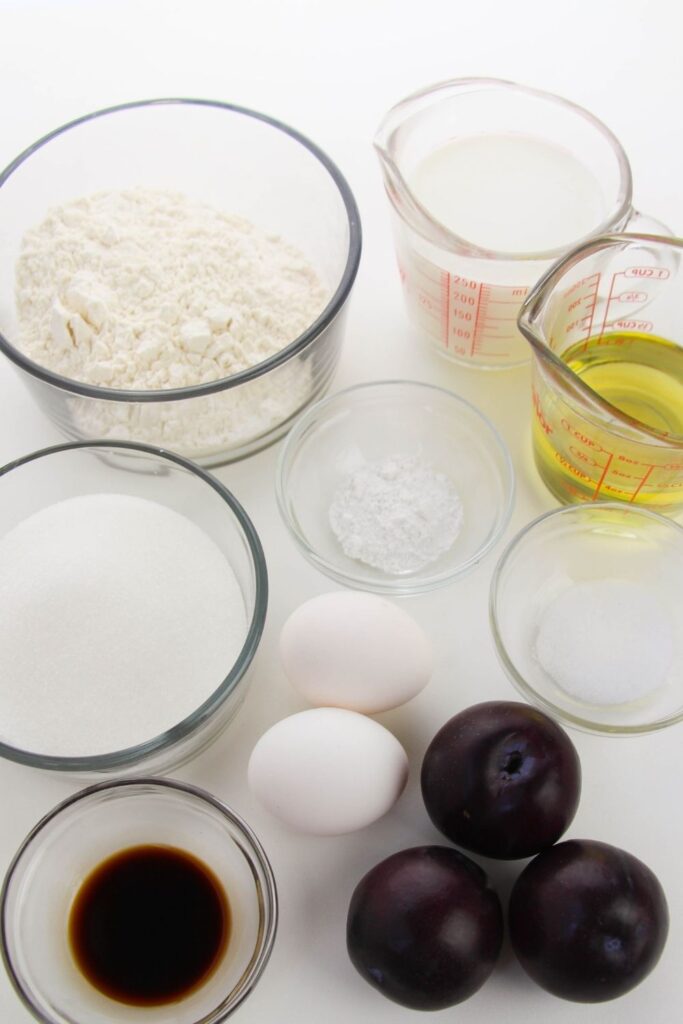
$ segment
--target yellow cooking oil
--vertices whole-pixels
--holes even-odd
[[[683,347],[669,340],[656,336],[627,332],[594,337],[574,345],[563,354],[562,360],[589,387],[616,408],[656,432],[683,437]]]
[[[616,409],[650,429],[671,438],[671,448],[648,444],[648,436],[644,432],[641,443],[631,443],[610,435],[608,422],[597,428],[579,415],[566,414],[567,406],[556,404],[548,393],[535,394],[534,453],[540,474],[551,491],[564,502],[597,498],[627,500],[666,508],[683,502],[683,346],[665,338],[642,333],[625,331],[608,333],[576,343],[561,355],[562,361],[588,386]]]

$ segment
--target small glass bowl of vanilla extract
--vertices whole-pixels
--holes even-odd
[[[129,779],[93,785],[61,803],[35,826],[16,854],[6,876],[0,899],[2,957],[16,992],[30,1012],[45,1024],[155,1024],[218,1024],[226,1019],[253,989],[269,960],[277,925],[277,893],[272,870],[262,846],[247,824],[227,806],[197,787],[165,779]]]

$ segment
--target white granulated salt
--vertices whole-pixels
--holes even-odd
[[[453,483],[445,474],[435,471],[417,455],[397,454],[362,465],[345,479],[335,493],[329,509],[329,522],[346,555],[387,573],[396,574],[414,572],[432,563],[450,549],[460,531],[463,517],[462,503]]]
[[[67,378],[107,388],[162,391],[223,379],[254,366],[286,347],[319,316],[329,294],[301,253],[278,238],[261,232],[250,222],[176,193],[146,187],[91,194],[52,209],[42,223],[25,234],[16,268],[16,294],[20,348],[36,362]],[[297,360],[298,374],[286,381],[260,381],[248,398],[252,408],[224,393],[185,403],[138,405],[70,400],[76,424],[89,436],[133,438],[195,453],[244,441],[246,423],[253,437],[298,410],[311,389],[308,363]]]
[[[541,615],[535,645],[535,655],[542,668],[561,689],[578,700],[595,705],[611,705],[631,702],[649,696],[665,682],[673,660],[674,632],[671,615],[654,590],[646,585],[623,579],[607,578],[573,584],[556,596]]]
[[[185,718],[219,686],[237,659],[247,633],[247,617],[240,587],[225,555],[202,529],[180,514],[156,502],[119,494],[94,494],[72,498],[47,507],[23,521],[0,540],[0,738],[11,745],[36,753],[63,756],[104,754],[150,740]]]

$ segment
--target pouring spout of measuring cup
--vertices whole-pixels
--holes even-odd
[[[517,321],[519,331],[531,347],[532,359],[534,412],[542,430],[549,434],[554,432],[543,405],[542,396],[552,392],[560,396],[562,402],[570,402],[590,413],[595,396],[583,385],[578,377],[561,358],[565,336],[574,339],[592,317],[591,306],[595,296],[587,283],[591,275],[581,276],[578,271],[569,278],[578,266],[602,253],[611,240],[610,236],[600,236],[573,249],[550,266],[531,289],[521,305]]]
[[[380,126],[380,130],[374,138],[373,144],[379,160],[386,192],[394,210],[401,215],[419,222],[421,216],[420,211],[416,208],[410,191],[394,159],[390,146],[390,134],[381,131],[383,126]]]
[[[436,216],[416,193],[413,182],[414,172],[424,158],[445,144],[454,133],[481,131],[476,118],[468,111],[461,126],[460,104],[473,101],[472,111],[477,110],[477,98],[481,95],[495,94],[501,89],[520,90],[524,88],[507,81],[484,78],[463,78],[444,81],[417,91],[400,101],[387,112],[377,129],[373,142],[380,164],[386,191],[394,211],[407,227],[432,244],[438,250],[487,259],[496,255],[489,246],[478,244],[476,240],[464,237]]]
[[[624,230],[630,233],[644,234],[665,237],[674,237],[674,231],[662,222],[655,218],[637,210],[633,209],[628,219]]]
[[[441,87],[434,87],[414,93],[391,108],[381,121],[373,140],[373,145],[379,161],[386,192],[393,211],[406,228],[415,232],[424,239],[441,248],[458,248],[461,244],[444,225],[433,219],[427,210],[417,199],[408,181],[411,165],[418,161],[424,150],[424,141],[421,137],[424,119],[433,103],[433,94]]]

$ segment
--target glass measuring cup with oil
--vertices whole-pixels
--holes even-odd
[[[616,500],[645,505],[666,513],[683,509],[683,337],[682,240],[642,234],[618,234],[590,240],[554,265],[524,301],[518,324],[533,352],[533,452],[539,474],[552,493],[562,502]]]
[[[585,238],[609,231],[622,231],[637,218],[643,226],[647,220],[633,211],[631,173],[627,157],[615,136],[589,112],[554,95],[496,79],[462,79],[442,83],[412,95],[388,111],[374,139],[392,209],[396,249],[408,313],[420,334],[445,356],[470,367],[500,368],[528,362],[528,350],[515,321],[523,299],[551,263]],[[651,221],[643,230],[667,230]]]

